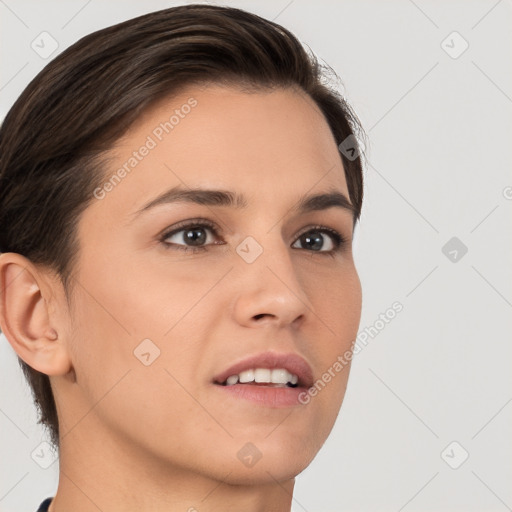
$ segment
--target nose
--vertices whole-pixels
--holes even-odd
[[[234,307],[235,320],[241,325],[252,328],[270,324],[277,327],[292,326],[296,327],[305,320],[312,307],[300,279],[293,264],[289,250],[281,240],[271,244],[265,244],[263,251],[255,261],[249,263],[241,257],[237,263],[236,274],[237,292]]]

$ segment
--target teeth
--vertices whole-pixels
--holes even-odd
[[[238,383],[249,383],[254,382],[259,383],[280,384],[285,387],[287,383],[295,386],[298,382],[298,376],[289,372],[285,369],[281,368],[270,369],[264,368],[256,368],[243,371],[239,374],[228,377],[225,384],[228,385],[233,385]]]
[[[254,380],[254,370],[250,369],[252,370],[248,370],[242,371],[239,375],[239,377],[240,383],[244,383],[253,382]]]
[[[291,375],[287,370],[283,369],[273,369],[271,373],[271,382],[274,383],[282,383],[286,384],[291,378]]]
[[[259,368],[254,370],[255,383],[267,383],[272,382],[271,377],[272,370],[261,368]]]
[[[238,383],[239,377],[238,375],[233,375],[229,377],[228,376],[227,382],[226,380],[227,385],[232,385]]]

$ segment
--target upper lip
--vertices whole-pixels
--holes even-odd
[[[294,353],[280,353],[270,351],[247,357],[234,364],[213,378],[214,383],[223,384],[231,375],[235,375],[245,370],[256,368],[266,368],[270,369],[279,368],[283,368],[298,377],[298,386],[303,387],[310,387],[313,383],[313,376],[311,368],[304,358]]]

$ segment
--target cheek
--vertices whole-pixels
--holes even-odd
[[[316,326],[322,335],[318,335],[319,343],[315,348],[313,355],[317,365],[318,372],[316,376],[318,393],[312,398],[323,411],[328,412],[327,416],[333,421],[338,413],[344,398],[350,372],[352,356],[352,347],[357,335],[360,321],[362,305],[362,295],[361,284],[356,270],[354,266],[348,270],[332,276],[327,285],[319,289],[317,283],[312,301],[317,319]]]
[[[79,278],[80,282],[87,285],[79,288],[73,317],[75,321],[72,349],[74,359],[73,363],[83,394],[91,404],[95,403],[129,371],[126,381],[135,382],[133,389],[126,388],[126,397],[132,396],[134,407],[136,403],[145,408],[155,401],[161,402],[162,410],[166,410],[171,393],[180,393],[180,387],[165,370],[169,371],[181,382],[191,378],[190,368],[196,368],[198,355],[202,353],[200,340],[207,339],[208,331],[203,322],[197,322],[198,313],[204,314],[213,305],[207,300],[198,301],[214,283],[213,278],[207,279],[199,272],[187,272],[172,270],[170,265],[165,269],[139,265],[126,261],[94,272],[93,258],[88,257]],[[189,406],[185,399],[184,407]]]
[[[362,292],[360,280],[354,266],[339,272],[333,272],[328,279],[313,279],[309,284],[311,299],[319,326],[322,330],[322,337],[325,342],[322,346],[338,353],[347,349],[356,338],[361,316],[362,302]]]
[[[82,272],[81,282],[87,283],[86,290],[80,297],[81,303],[77,315],[82,319],[81,326],[98,340],[107,336],[111,345],[105,349],[127,348],[127,343],[116,343],[116,340],[128,339],[135,349],[136,344],[146,338],[158,340],[171,335],[173,330],[189,312],[214,282],[196,268],[185,268],[171,261],[164,265],[155,266],[133,258],[127,258],[123,261],[113,258],[118,264],[95,271],[92,264]]]
[[[171,454],[178,452],[184,439],[191,437],[190,424],[202,425],[201,430],[218,428],[205,412],[191,397],[198,395],[190,368],[196,367],[196,354],[201,352],[195,340],[183,344],[184,332],[195,328],[186,316],[181,320],[187,309],[182,303],[175,313],[168,313],[156,308],[160,303],[153,304],[152,299],[158,290],[151,293],[147,304],[142,300],[141,291],[132,289],[133,281],[125,288],[110,288],[110,292],[102,289],[101,298],[102,307],[88,295],[84,296],[76,311],[77,333],[73,342],[74,364],[78,386],[75,397],[76,411],[71,412],[70,425],[77,423],[83,428],[100,430],[106,428],[120,438],[129,439],[131,443],[142,445],[150,452]],[[176,327],[166,336],[162,335],[177,323]],[[168,305],[168,310],[172,310],[172,305]],[[97,298],[100,290],[96,288]]]

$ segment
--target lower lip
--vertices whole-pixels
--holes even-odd
[[[294,388],[288,387],[276,387],[246,384],[221,385],[215,384],[216,387],[230,394],[236,398],[247,400],[264,406],[277,408],[303,405],[299,400],[299,395],[306,390],[301,387]]]

